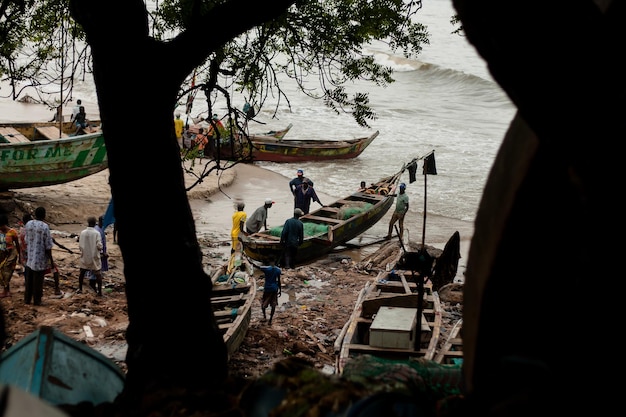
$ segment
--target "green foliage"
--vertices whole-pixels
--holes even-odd
[[[210,53],[204,64],[198,68],[197,87],[204,89],[210,109],[219,97],[233,91],[244,94],[257,110],[264,106],[268,98],[278,98],[275,103],[276,109],[284,102],[289,103],[289,98],[281,87],[285,82],[295,82],[303,93],[320,100],[337,112],[349,112],[359,125],[367,127],[367,121],[376,118],[366,92],[348,92],[347,87],[360,79],[382,88],[393,82],[393,69],[376,61],[371,48],[380,42],[409,58],[415,58],[429,41],[426,26],[416,22],[415,16],[421,7],[421,0],[300,0],[277,18],[255,27]],[[0,0],[8,2],[12,9],[11,19],[0,21],[6,39],[0,46],[0,72],[16,80],[27,81],[33,84],[59,82],[59,73],[74,78],[79,68],[89,69],[89,52],[85,49],[83,31],[71,20],[68,10],[68,0],[27,0],[28,8],[19,8],[20,1]],[[159,2],[148,2],[150,33],[155,39],[167,41],[195,26],[203,25],[208,38],[218,25],[208,17],[215,7],[225,4],[230,0],[164,0]],[[188,83],[181,86],[179,98],[188,93]],[[55,75],[51,75],[50,62],[54,62]],[[310,79],[319,79],[318,85],[312,85]],[[229,19],[219,21],[219,25],[228,24]],[[71,96],[71,80],[69,90],[66,96]]]
[[[66,99],[70,99],[74,76],[78,75],[78,71],[87,65],[89,57],[84,39],[84,34],[70,17],[67,0],[38,0],[18,1],[4,0],[3,4],[7,4],[7,12],[0,19],[1,42],[0,47],[0,75],[12,80],[11,97],[16,98],[24,91],[28,94],[39,96],[39,101],[49,104],[50,108],[58,106],[59,102],[49,102],[49,98],[42,94],[43,90],[53,91],[58,94],[62,88]]]

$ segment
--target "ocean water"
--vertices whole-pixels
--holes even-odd
[[[427,0],[415,18],[427,26],[431,37],[418,59],[413,60],[392,54],[384,44],[370,45],[367,50],[380,61],[394,68],[396,82],[384,88],[364,87],[370,94],[370,102],[377,114],[377,120],[371,120],[369,129],[359,127],[347,114],[337,115],[320,102],[291,90],[292,108],[282,105],[273,120],[274,108],[270,105],[257,116],[264,124],[257,129],[280,129],[292,123],[293,127],[285,139],[342,139],[366,136],[377,130],[380,134],[358,158],[342,161],[284,164],[261,162],[256,165],[281,175],[284,183],[280,185],[250,173],[248,178],[240,178],[240,189],[232,190],[225,201],[216,195],[205,208],[197,208],[199,230],[213,230],[217,225],[212,213],[225,211],[232,215],[232,199],[237,198],[247,201],[246,212],[251,213],[267,195],[277,201],[268,216],[270,225],[282,224],[292,208],[287,183],[301,168],[315,183],[315,187],[323,202],[342,197],[355,191],[361,181],[372,182],[396,172],[412,159],[434,151],[438,174],[425,179],[419,174],[415,183],[409,183],[408,171],[404,177],[411,204],[404,225],[410,240],[442,247],[456,230],[461,233],[461,270],[466,261],[474,220],[488,175],[499,147],[515,111],[513,104],[490,75],[484,62],[464,37],[452,33],[455,28],[449,23],[454,13],[450,0]],[[362,236],[370,241],[386,234],[391,212]],[[365,249],[351,256],[367,255],[370,249]],[[194,113],[196,108],[202,109],[202,103],[194,104]],[[364,85],[354,85],[351,89],[355,91]]]
[[[283,177],[287,181],[301,168],[315,183],[315,188],[325,202],[353,193],[362,180],[369,183],[396,172],[412,159],[434,151],[438,174],[428,176],[425,183],[419,163],[417,182],[409,183],[408,171],[404,178],[411,203],[405,224],[413,241],[426,234],[426,241],[444,242],[460,227],[466,235],[471,235],[473,223],[488,174],[515,110],[511,102],[491,77],[484,62],[463,36],[452,34],[454,28],[450,22],[454,12],[450,0],[427,0],[414,18],[428,27],[430,41],[418,59],[408,59],[394,54],[382,43],[369,45],[366,50],[379,61],[394,68],[396,82],[384,88],[356,84],[349,89],[369,92],[371,105],[377,113],[377,119],[369,121],[370,129],[360,127],[346,114],[337,115],[321,102],[298,93],[293,86],[284,85],[293,107],[281,104],[275,117],[271,103],[256,116],[259,124],[251,123],[251,132],[280,129],[292,123],[293,127],[285,139],[342,139],[366,136],[377,130],[380,134],[361,155],[353,160],[294,164],[260,163],[255,164]],[[208,202],[192,204],[200,233],[218,232],[227,241],[234,194],[249,201],[245,210],[251,213],[268,195],[278,202],[269,219],[271,225],[281,224],[291,208],[287,185],[278,188],[275,182],[251,178],[239,178],[240,188],[236,192],[215,195]],[[0,121],[49,120],[53,112],[44,106],[15,103],[0,97]],[[74,92],[74,99],[81,98],[86,106],[88,115],[97,113],[96,94],[91,84],[78,82]],[[197,96],[191,115],[206,111],[206,102]],[[386,233],[386,217],[370,233],[381,236]],[[243,97],[233,97],[233,104],[243,107]],[[421,227],[426,212],[426,231]],[[71,103],[64,113],[70,115]]]

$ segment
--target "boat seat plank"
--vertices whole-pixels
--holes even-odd
[[[213,297],[211,299],[212,304],[229,302],[242,300],[245,296],[247,294],[242,292],[234,295],[229,296],[225,296]]]
[[[224,310],[214,311],[214,315],[216,318],[230,317],[234,315],[233,313],[233,309],[229,309],[231,310]],[[242,313],[241,309],[235,309],[236,311],[236,315],[241,315]]]
[[[218,328],[220,331],[227,330],[232,327],[233,323],[231,321],[230,323],[226,323],[220,324],[219,323]]]
[[[26,136],[22,134],[16,129],[12,127],[0,127],[0,136],[4,137],[7,140],[11,143],[26,143],[31,142]]]
[[[307,216],[302,218],[304,221],[309,220],[315,220],[324,222],[333,223],[337,224],[344,223],[344,220],[340,220],[332,218],[318,216],[308,215]]]
[[[37,127],[36,130],[39,134],[47,139],[49,139],[53,140],[61,138],[67,138],[70,136],[62,132],[59,136],[59,129],[55,126],[47,126],[45,127]]]

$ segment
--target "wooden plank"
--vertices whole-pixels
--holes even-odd
[[[231,310],[224,310],[214,311],[214,316],[217,318],[226,317],[230,317],[235,315],[232,312],[233,309],[229,309]],[[237,308],[236,315],[241,315],[242,313],[241,309]]]
[[[26,136],[22,134],[16,129],[12,127],[0,127],[0,135],[2,136],[11,143],[26,143],[31,142]]]
[[[441,350],[434,359],[435,362],[444,364],[448,362],[448,359],[459,358],[463,358],[462,342],[462,338],[458,337],[462,327],[462,318],[455,323],[455,324],[451,330],[449,335]]]
[[[58,128],[54,126],[48,126],[44,127],[37,127],[36,130],[40,135],[48,139],[53,140],[61,138],[65,138],[69,137],[68,135],[64,133],[60,133]]]
[[[412,293],[412,291],[404,275],[405,274],[400,274],[401,282],[403,286],[406,293],[408,294]]]
[[[315,220],[325,222],[338,224],[346,222],[343,220],[339,220],[334,218],[324,217],[311,215],[307,215],[305,216],[300,219],[304,221],[309,220]]]

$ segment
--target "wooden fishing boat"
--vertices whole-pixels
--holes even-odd
[[[463,359],[463,341],[461,335],[462,323],[463,319],[459,319],[454,325],[442,347],[433,360],[438,363],[448,365],[457,365],[462,363]]]
[[[373,135],[353,139],[339,140],[319,140],[293,139],[285,140],[271,136],[263,136],[255,135],[249,137],[249,142],[242,137],[235,140],[223,141],[219,149],[215,148],[212,154],[214,158],[233,160],[260,161],[283,163],[291,163],[315,161],[321,161],[357,158],[372,142],[380,134],[377,130]]]
[[[223,336],[227,349],[229,358],[235,353],[245,338],[251,320],[252,308],[256,298],[257,287],[256,282],[252,274],[252,266],[244,261],[243,268],[239,268],[240,263],[235,263],[232,271],[228,272],[229,265],[220,266],[212,275],[212,284],[211,303],[218,327]],[[233,267],[232,262],[229,267]]]
[[[340,374],[350,359],[365,354],[387,359],[408,360],[413,358],[434,359],[437,349],[441,327],[442,309],[437,291],[432,291],[432,285],[424,284],[422,302],[419,306],[419,287],[416,281],[420,276],[415,276],[412,271],[401,271],[381,272],[373,282],[368,282],[359,294],[352,314],[335,343],[335,351],[337,355],[337,369]],[[417,318],[419,309],[422,311],[421,318]]]
[[[327,254],[337,247],[362,234],[379,221],[387,212],[394,202],[394,192],[405,166],[398,173],[382,179],[364,190],[352,194],[304,215],[300,219],[304,224],[304,240],[297,250],[296,264],[306,263]],[[281,265],[283,250],[280,240],[283,225],[249,235],[240,235],[238,239],[242,242],[244,254],[253,260],[265,264],[272,260]]]
[[[22,123],[0,124],[0,191],[25,188],[45,186],[64,183],[76,180],[101,171],[108,167],[107,154],[103,136],[99,128],[90,128],[94,133],[75,136],[69,136],[75,132],[75,126],[69,122],[64,122],[59,130],[60,123],[55,124],[51,122],[40,122],[38,123]]]
[[[256,133],[251,136],[255,137],[256,136],[271,137],[275,138],[281,141],[290,130],[293,126],[294,125],[290,123],[286,128],[279,130],[275,130],[277,131],[271,130],[266,132],[260,133]]]
[[[42,326],[5,351],[0,357],[0,383],[17,387],[54,405],[64,404],[72,405],[87,401],[95,405],[106,402],[113,402],[124,386],[125,375],[113,361],[86,345],[69,337],[52,327]]]

